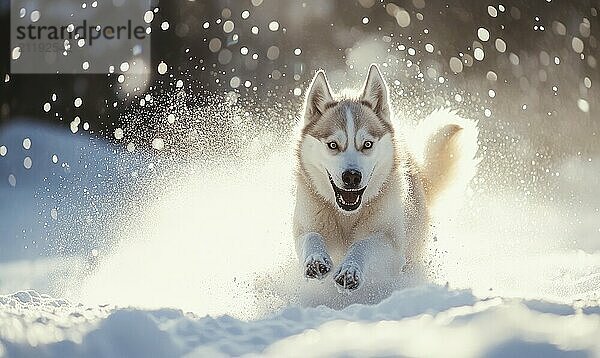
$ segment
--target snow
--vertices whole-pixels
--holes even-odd
[[[600,307],[579,302],[575,305],[501,298],[479,299],[467,290],[452,290],[442,286],[429,285],[394,292],[390,297],[374,305],[354,304],[338,311],[322,306],[314,308],[288,307],[260,319],[245,321],[226,316],[202,317],[176,309],[146,310],[105,306],[83,306],[41,295],[34,291],[23,291],[0,297],[0,351],[9,357],[26,356],[46,357],[69,356],[104,357],[243,356],[296,356],[310,348],[310,356],[367,356],[507,357],[515,354],[523,356],[592,356],[600,354]]]
[[[310,348],[310,356],[349,356],[382,355],[463,357],[490,356],[592,356],[600,354],[600,291],[600,254],[593,238],[582,238],[570,249],[558,235],[571,227],[559,207],[550,208],[526,200],[514,208],[515,193],[487,193],[460,215],[461,219],[438,223],[436,243],[432,266],[439,268],[431,283],[407,280],[352,294],[340,293],[327,278],[321,284],[301,279],[288,238],[292,190],[280,181],[290,181],[291,163],[288,152],[269,153],[257,140],[247,151],[261,154],[255,161],[242,152],[243,161],[219,163],[207,170],[198,163],[190,163],[191,171],[173,170],[177,166],[148,157],[141,148],[131,152],[87,135],[16,121],[2,130],[0,141],[8,150],[0,160],[1,172],[15,174],[16,185],[0,181],[0,198],[19,205],[19,210],[0,205],[0,238],[2,242],[0,273],[0,356],[66,357],[227,356],[293,356]],[[585,157],[558,166],[563,188],[593,195],[595,189],[578,185],[598,172]],[[50,224],[61,234],[35,246],[31,238],[42,237]],[[68,226],[74,212],[95,219],[81,227]],[[126,197],[138,211],[133,215],[115,197]],[[231,202],[254,203],[252,212]],[[23,167],[23,156],[32,157],[32,169]],[[244,178],[230,174],[237,170],[248,174]],[[240,226],[248,238],[240,241]],[[152,185],[131,175],[149,178]],[[511,237],[510,245],[497,238]],[[40,195],[48,188],[54,195]],[[101,210],[89,203],[103,203]],[[72,208],[62,206],[66,199]],[[588,253],[576,248],[588,247]]]

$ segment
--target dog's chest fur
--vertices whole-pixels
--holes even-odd
[[[418,208],[411,201],[413,195],[407,195],[407,190],[410,190],[410,176],[394,171],[389,177],[380,194],[373,200],[365,204],[359,212],[347,214],[342,212],[331,203],[320,197],[302,177],[298,177],[298,184],[296,201],[296,215],[302,215],[294,220],[294,234],[299,235],[306,232],[318,232],[324,237],[328,249],[334,258],[343,256],[352,243],[375,233],[380,233],[395,239],[392,244],[401,250],[405,250],[407,243],[405,239],[408,232],[407,227],[416,224],[412,219],[418,217],[422,221],[422,212],[411,212]]]

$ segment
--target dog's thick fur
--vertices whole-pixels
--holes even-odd
[[[382,274],[394,276],[419,263],[429,226],[430,210],[439,198],[453,187],[463,189],[475,172],[478,131],[474,122],[460,118],[453,111],[436,111],[419,126],[415,133],[418,137],[411,148],[393,126],[387,87],[377,66],[372,65],[361,94],[356,98],[334,98],[324,72],[317,72],[307,92],[303,126],[297,148],[297,190],[293,229],[303,274],[310,279],[323,279],[337,266],[333,276],[335,282],[341,289],[354,290]]]

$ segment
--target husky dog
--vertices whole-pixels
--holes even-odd
[[[452,187],[464,188],[475,172],[478,129],[475,122],[461,118],[454,112],[442,110],[435,112],[418,127],[416,132],[420,146],[410,147],[393,125],[387,86],[377,66],[371,65],[361,94],[355,98],[337,98],[333,96],[324,71],[317,72],[307,92],[304,111],[304,121],[297,147],[297,189],[293,228],[297,250],[303,273],[309,279],[321,280],[333,271],[333,280],[341,289],[354,290],[376,279],[376,273],[396,276],[419,263],[428,231],[431,206]]]

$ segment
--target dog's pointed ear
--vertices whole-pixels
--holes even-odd
[[[327,104],[334,101],[334,100],[331,94],[330,88],[324,71],[319,70],[314,77],[308,90],[306,98],[305,109],[305,118],[308,119],[317,114],[319,115],[324,113]]]
[[[389,121],[390,115],[390,109],[388,99],[388,89],[377,65],[372,64],[369,69],[368,75],[361,96],[361,101],[363,101],[371,107],[375,113],[383,119]]]

